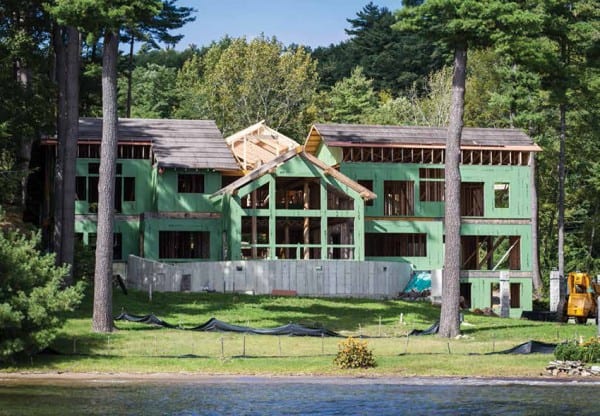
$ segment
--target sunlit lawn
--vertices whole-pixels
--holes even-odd
[[[151,301],[146,293],[132,291],[126,296],[115,290],[113,308],[115,316],[123,310],[136,315],[153,314],[172,324],[189,327],[201,324],[213,317],[232,324],[261,328],[270,328],[290,323],[325,327],[346,336],[364,337],[376,357],[377,367],[369,370],[339,370],[332,362],[342,338],[255,335],[224,332],[201,332],[162,328],[136,323],[116,321],[117,330],[110,334],[96,334],[91,331],[91,299],[87,298],[81,308],[70,317],[52,347],[59,355],[42,354],[7,370],[150,373],[155,372],[184,372],[218,374],[337,375],[343,374],[419,376],[540,376],[553,356],[538,354],[521,356],[489,353],[501,351],[530,340],[555,343],[574,338],[588,338],[596,334],[597,326],[537,322],[525,320],[478,316],[466,312],[461,338],[448,340],[435,336],[408,336],[410,330],[427,328],[439,318],[439,309],[426,302],[409,302],[393,300],[335,299],[260,296],[208,293],[154,293]]]

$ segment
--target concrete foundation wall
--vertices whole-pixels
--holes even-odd
[[[270,294],[274,290],[295,290],[299,296],[327,296],[381,298],[397,296],[407,285],[412,272],[408,263],[369,261],[327,260],[229,261],[170,264],[162,263],[133,256],[128,258],[126,282],[128,287],[143,290],[149,290],[151,284],[153,291],[193,291],[213,290],[219,292],[251,292],[257,294]]]

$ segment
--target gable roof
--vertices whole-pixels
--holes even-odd
[[[314,156],[300,150],[300,148],[295,148],[271,160],[211,195],[211,197],[227,194],[235,194],[239,188],[255,180],[277,168],[280,165],[295,157],[301,157],[321,170],[325,175],[329,175],[345,185],[356,191],[365,200],[376,199],[376,194],[351,179],[334,168],[326,164]]]
[[[154,155],[158,166],[188,168],[205,168],[223,170],[240,170],[214,121],[210,120],[141,119],[119,118],[118,123],[118,139],[119,143],[151,144]],[[79,141],[100,142],[102,137],[102,118],[80,118],[79,123]]]
[[[378,147],[415,147],[444,148],[446,143],[447,128],[408,126],[374,125],[339,124],[313,124],[307,140],[306,149],[312,153],[316,148],[319,137],[330,147],[357,147],[361,146]],[[542,149],[534,143],[532,139],[519,129],[483,128],[469,128],[465,127],[462,132],[461,149],[480,148],[511,150],[539,151]]]
[[[229,136],[225,140],[243,170],[251,170],[292,149],[299,148],[301,145],[292,139],[267,126],[264,120]]]

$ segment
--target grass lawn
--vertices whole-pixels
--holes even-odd
[[[151,302],[147,293],[132,291],[126,296],[115,289],[113,310],[115,317],[123,310],[136,315],[154,314],[167,322],[189,327],[201,324],[213,317],[229,323],[265,329],[293,322],[310,326],[320,325],[346,336],[364,336],[376,359],[377,368],[365,370],[340,370],[332,363],[342,338],[298,337],[241,334],[225,332],[199,332],[160,328],[138,323],[116,322],[117,330],[109,335],[91,333],[92,298],[87,297],[80,309],[71,315],[52,346],[60,355],[43,354],[2,371],[145,373],[178,373],[279,375],[440,376],[535,377],[544,375],[544,368],[554,356],[538,354],[522,355],[486,354],[507,349],[528,340],[556,343],[569,339],[594,337],[598,328],[594,325],[562,324],[479,316],[466,312],[461,338],[448,340],[435,336],[406,336],[411,330],[427,328],[439,318],[439,309],[425,302],[408,302],[395,300],[333,299],[259,296],[210,293],[154,293]]]

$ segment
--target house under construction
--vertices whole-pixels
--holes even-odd
[[[351,275],[350,264],[402,264],[416,271],[434,271],[443,269],[444,237],[444,154],[446,130],[442,128],[329,124],[313,125],[303,147],[260,122],[225,139],[212,121],[120,119],[116,187],[114,260],[124,262],[131,255],[176,265],[191,262],[278,262],[321,262],[314,270],[330,262]],[[519,129],[463,129],[461,164],[462,254],[461,293],[470,308],[494,307],[500,271],[510,271],[511,316],[531,309],[533,253],[531,195],[534,156],[540,149]],[[86,118],[80,121],[77,168],[76,232],[83,242],[94,246],[101,131],[101,120]],[[53,159],[55,139],[46,139],[48,159]],[[47,164],[48,194],[52,180],[52,163]]]

